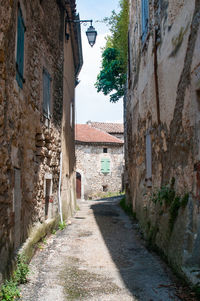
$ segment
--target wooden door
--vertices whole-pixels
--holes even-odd
[[[81,199],[81,174],[77,172],[76,175],[76,193],[77,199]]]

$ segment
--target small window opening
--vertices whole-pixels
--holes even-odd
[[[103,192],[107,192],[108,190],[108,185],[103,185],[102,188],[103,188]]]
[[[108,151],[108,149],[107,148],[103,148],[103,153],[107,153]]]

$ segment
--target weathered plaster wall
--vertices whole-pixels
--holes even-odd
[[[86,145],[76,144],[76,169],[81,175],[83,183],[84,195],[84,199],[93,198],[102,195],[103,197],[103,186],[107,186],[105,193],[112,192],[119,192],[122,188],[123,159],[123,146],[115,146],[111,145],[107,146],[102,145]],[[107,174],[103,174],[101,171],[101,159],[106,158],[110,159],[110,172]],[[107,153],[103,153],[103,147],[109,148]]]
[[[199,172],[199,140],[200,136],[199,127],[199,97],[200,59],[199,55],[200,47],[199,41],[200,5],[199,1],[159,1],[149,2],[149,30],[145,41],[141,42],[141,1],[131,1],[130,28],[129,32],[130,44],[129,86],[126,105],[127,132],[126,137],[128,148],[126,152],[126,168],[128,176],[127,185],[128,198],[131,202],[147,238],[163,252],[168,259],[180,271],[184,272],[194,283],[198,273],[189,273],[195,265],[200,273],[200,261],[195,249],[200,247],[199,226],[199,186],[198,182]],[[170,213],[173,209],[169,206],[155,204],[150,200],[153,192],[157,189],[168,184],[174,176],[175,180],[175,189],[177,194],[184,195],[189,192],[189,199],[186,207],[180,207],[172,231],[169,230]],[[146,136],[149,132],[150,136],[152,153],[152,187],[147,187],[146,175],[147,165]]]
[[[74,126],[70,124],[71,108],[71,102],[74,98],[74,85],[75,81],[74,70],[74,59],[71,41],[66,41],[64,35],[64,10],[61,1],[52,0],[48,1],[19,1],[26,28],[25,36],[24,73],[25,82],[21,90],[16,81],[16,37],[18,1],[6,1],[2,0],[0,14],[0,142],[0,258],[0,279],[10,263],[13,253],[26,239],[29,231],[35,224],[44,222],[46,218],[55,218],[58,214],[58,204],[57,199],[60,164],[60,153],[62,145],[63,156],[62,177],[62,192],[64,215],[67,216],[75,210],[75,190],[74,165],[75,161],[73,136]],[[44,117],[42,107],[43,98],[42,81],[43,68],[47,69],[51,76],[51,118],[49,122]],[[45,215],[45,200],[46,180],[52,180],[50,189],[52,203],[47,203]],[[68,61],[64,61],[64,55],[68,57]]]

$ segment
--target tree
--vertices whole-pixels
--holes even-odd
[[[102,53],[102,65],[100,73],[97,77],[97,82],[94,84],[98,92],[102,91],[106,95],[110,94],[113,90],[114,93],[110,95],[110,102],[116,102],[124,95],[126,79],[127,67],[128,36],[128,30],[129,8],[129,0],[120,0],[120,5],[121,11],[117,14],[114,10],[110,18],[105,18],[104,20],[110,27],[111,35],[107,36],[106,41],[107,39],[106,45]]]

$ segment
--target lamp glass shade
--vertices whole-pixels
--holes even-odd
[[[87,29],[86,33],[88,40],[88,41],[91,46],[92,48],[93,46],[94,45],[96,40],[97,32],[93,26],[92,25]]]

